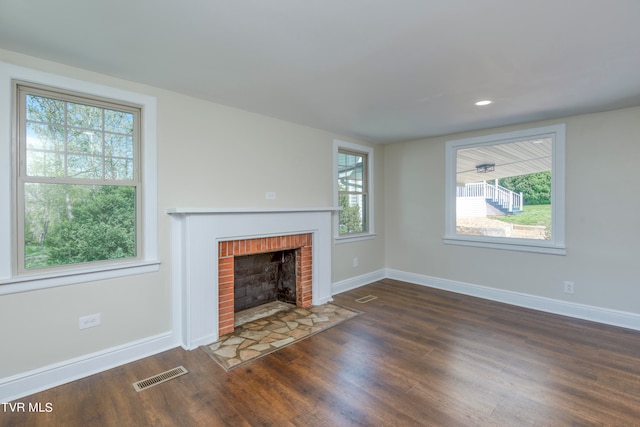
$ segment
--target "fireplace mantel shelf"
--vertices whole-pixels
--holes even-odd
[[[310,207],[288,208],[263,208],[258,207],[254,208],[168,208],[166,211],[167,214],[174,215],[201,214],[218,214],[241,213],[271,213],[320,212],[338,211],[342,209],[338,207]]]
[[[333,207],[251,207],[239,208],[173,207],[165,211],[170,216],[172,227],[172,275],[175,317],[173,330],[181,332],[181,345],[189,350],[219,340],[219,292],[220,288],[218,262],[212,262],[221,248],[219,242],[255,239],[269,239],[276,236],[287,237],[303,234],[311,234],[311,289],[312,305],[320,305],[332,300],[331,280],[332,246],[332,214],[341,209]]]

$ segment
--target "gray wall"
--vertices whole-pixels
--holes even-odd
[[[603,308],[640,314],[640,286],[637,266],[639,231],[637,222],[640,211],[640,202],[635,164],[640,157],[640,107],[573,117],[565,120],[542,122],[395,144],[385,147],[386,241],[386,267],[400,271]],[[566,122],[566,256],[537,254],[443,244],[444,224],[445,144],[447,140],[552,124]],[[575,282],[575,295],[563,294],[564,280]]]

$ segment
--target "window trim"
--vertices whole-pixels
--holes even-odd
[[[102,265],[116,265],[125,262],[134,262],[144,259],[143,236],[144,231],[141,221],[144,193],[140,171],[142,162],[140,149],[141,141],[141,109],[140,105],[126,104],[120,101],[109,100],[95,96],[89,97],[85,94],[72,93],[68,91],[62,91],[58,88],[47,87],[13,80],[17,110],[24,110],[17,113],[17,132],[15,152],[19,158],[13,160],[17,171],[15,175],[18,181],[14,192],[14,206],[17,223],[17,249],[14,253],[15,262],[14,271],[16,275],[21,276],[36,273],[45,273],[51,271],[62,271],[75,268]],[[121,185],[136,188],[135,209],[136,251],[135,256],[112,260],[106,259],[82,263],[54,265],[32,269],[27,269],[25,265],[25,218],[18,213],[24,212],[26,202],[24,186],[29,183],[107,186]],[[26,126],[27,120],[26,113],[26,97],[29,95],[41,96],[66,102],[78,103],[95,106],[102,109],[115,109],[132,113],[134,117],[133,151],[134,173],[130,179],[106,179],[103,175],[102,179],[67,177],[66,172],[68,166],[65,164],[65,177],[37,176],[29,175],[27,171],[27,154],[29,150],[27,146]],[[65,155],[70,154],[66,146],[64,150]],[[24,93],[25,99],[21,99]]]
[[[445,230],[443,242],[449,244],[499,249],[560,255],[566,255],[565,238],[565,161],[566,125],[562,123],[543,127],[525,129],[508,132],[454,140],[446,141],[445,166]],[[544,240],[480,236],[460,235],[456,233],[456,170],[457,150],[475,146],[492,145],[530,138],[543,137],[553,137],[552,160],[552,192],[551,196],[552,212],[552,238],[548,241]]]
[[[0,146],[0,171],[0,202],[0,232],[0,295],[32,290],[158,271],[157,169],[157,99],[152,96],[67,77],[6,63],[0,61],[0,138],[5,139],[5,143]],[[17,121],[15,108],[16,96],[13,85],[16,81],[39,85],[100,98],[112,99],[116,102],[141,106],[141,179],[144,187],[142,197],[142,259],[135,261],[127,259],[120,263],[106,265],[86,266],[72,265],[60,271],[40,272],[20,274],[16,271],[17,223],[14,213],[14,190],[16,186],[14,155],[12,148],[16,147]]]
[[[333,178],[332,176],[334,199],[334,206],[339,207],[339,192],[337,184],[338,168],[338,153],[340,149],[352,152],[366,154],[367,158],[367,173],[366,177],[367,181],[367,207],[368,231],[360,233],[339,234],[339,210],[334,213],[333,229],[334,239],[334,243],[344,243],[371,239],[375,237],[374,204],[374,150],[372,147],[334,139],[333,144]]]

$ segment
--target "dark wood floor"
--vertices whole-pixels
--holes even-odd
[[[23,402],[52,403],[52,413],[0,413],[1,426],[332,426],[489,425],[512,426],[612,425],[627,426],[640,425],[640,332],[632,331],[533,311],[390,280],[384,280],[334,297],[336,303],[365,311],[363,315],[227,373],[200,350],[175,349],[19,400]],[[138,393],[133,390],[132,383],[180,365],[188,368],[188,374]],[[358,304],[353,299],[372,294],[379,298],[366,304]]]

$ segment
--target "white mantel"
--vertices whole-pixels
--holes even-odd
[[[174,309],[174,330],[179,332],[181,345],[188,350],[218,340],[218,245],[220,241],[248,239],[283,235],[313,233],[313,305],[320,305],[331,301],[331,279],[332,213],[340,209],[331,207],[312,208],[171,208],[166,211],[172,218],[172,273]]]

